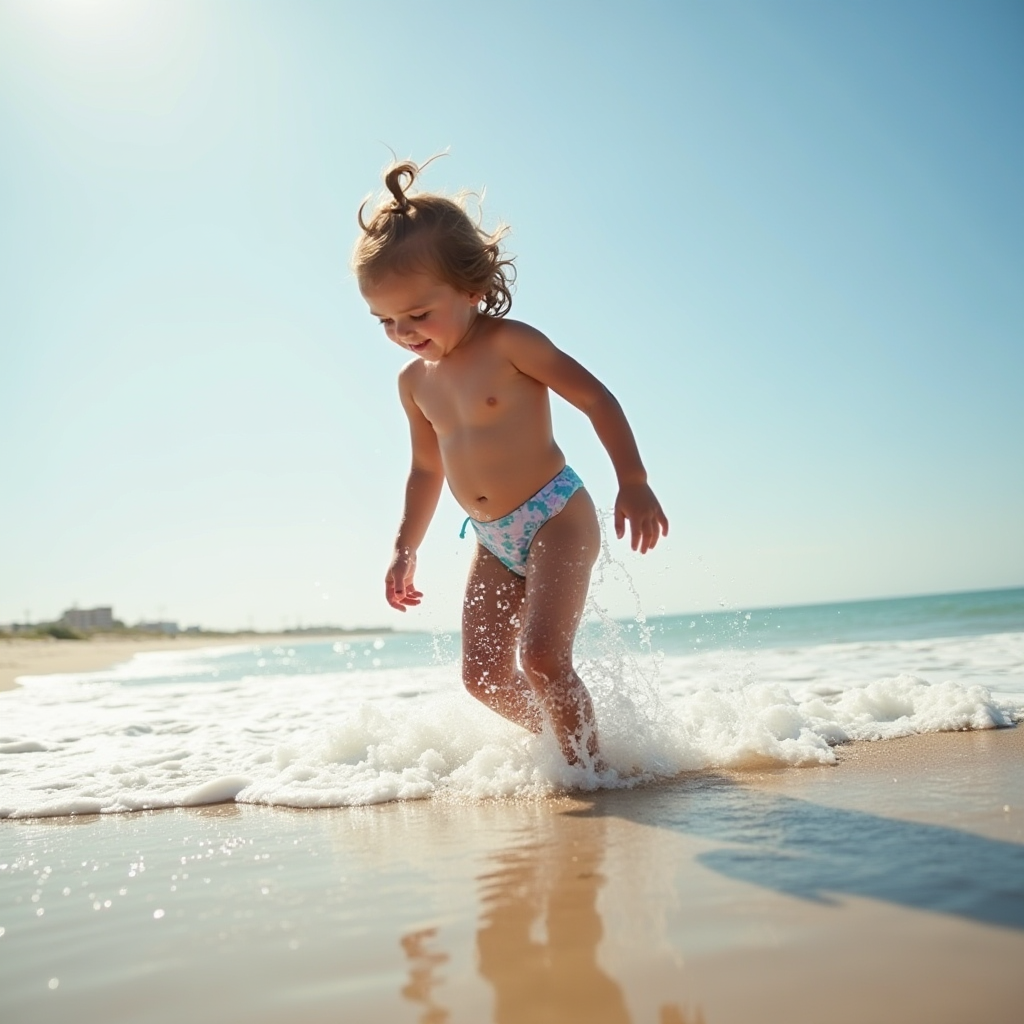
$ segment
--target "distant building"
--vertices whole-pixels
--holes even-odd
[[[59,621],[60,625],[76,630],[86,631],[109,630],[114,628],[113,612],[111,607],[100,607],[91,609],[83,609],[73,608],[65,611]]]
[[[161,621],[156,621],[152,622],[139,622],[134,628],[140,631],[168,635],[176,635],[179,631],[179,626],[177,622]]]

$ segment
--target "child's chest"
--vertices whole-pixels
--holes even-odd
[[[466,428],[485,428],[497,426],[511,418],[517,418],[538,402],[546,402],[546,388],[535,380],[523,374],[505,359],[477,359],[456,361],[444,360],[427,368],[415,392],[415,401],[440,436]]]

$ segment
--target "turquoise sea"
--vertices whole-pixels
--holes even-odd
[[[808,648],[826,644],[910,641],[1024,632],[1024,588],[772,608],[734,609],[611,621],[589,621],[581,628],[576,653],[586,658],[619,644],[639,655],[648,652],[680,657],[710,652],[752,652],[776,648]],[[296,635],[292,644],[265,646],[248,642],[219,656],[214,663],[198,658],[176,659],[150,666],[152,673],[140,671],[123,679],[124,685],[199,679],[205,675],[222,680],[235,677],[293,675],[416,668],[455,662],[462,653],[459,634],[408,631],[357,634],[340,641]]]
[[[863,641],[892,641],[980,635],[1024,631],[1024,588],[894,598],[761,609],[741,609],[651,618],[652,643],[667,653],[680,654],[711,648],[749,649]]]

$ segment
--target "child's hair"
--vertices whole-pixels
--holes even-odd
[[[512,305],[511,288],[516,278],[512,258],[502,254],[500,244],[508,229],[502,225],[492,234],[487,234],[469,217],[459,198],[455,200],[437,194],[409,191],[422,167],[410,161],[392,164],[385,173],[384,182],[390,196],[384,195],[367,222],[363,217],[366,201],[359,207],[358,220],[362,232],[356,244],[352,259],[352,268],[359,279],[375,280],[386,274],[425,271],[432,273],[451,286],[463,292],[482,294],[481,311],[499,318],[508,313]]]

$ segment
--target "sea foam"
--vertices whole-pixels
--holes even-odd
[[[823,645],[752,652],[717,651],[698,656],[638,657],[613,646],[581,660],[580,670],[595,699],[606,766],[602,771],[567,766],[552,735],[533,736],[496,716],[462,691],[456,664],[305,671],[317,661],[299,646],[279,656],[294,672],[275,672],[265,653],[251,648],[138,657],[113,672],[33,678],[19,690],[0,695],[0,816],[17,817],[124,811],[233,801],[304,807],[328,807],[431,798],[478,800],[499,797],[539,797],[568,789],[623,787],[703,768],[834,763],[835,745],[854,740],[882,740],[924,732],[1009,726],[1024,717],[1024,633],[983,637]]]

